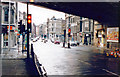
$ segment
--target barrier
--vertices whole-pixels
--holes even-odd
[[[34,63],[40,76],[45,77],[47,77],[47,73],[44,67],[39,61],[37,56],[34,52],[33,44],[31,44],[31,55]]]

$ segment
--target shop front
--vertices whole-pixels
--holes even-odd
[[[84,45],[90,45],[91,43],[91,33],[84,33]]]
[[[2,40],[3,43],[3,48],[7,48],[8,46],[8,39],[9,37],[8,32],[9,26],[4,25],[3,27],[2,25],[2,32],[3,34],[2,35],[3,39],[2,37],[3,41]],[[16,38],[14,30],[14,26],[10,26],[10,47],[11,47],[15,46],[16,42]]]
[[[106,31],[105,33],[106,28],[102,25],[98,24],[100,25],[96,24],[98,25],[95,25],[95,32],[94,36],[95,34],[94,39],[94,45],[98,47],[105,47],[106,45],[106,41],[105,43],[106,39],[105,37],[106,35]]]

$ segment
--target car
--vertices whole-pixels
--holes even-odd
[[[37,38],[35,38],[34,37],[33,42],[35,42],[39,39]]]
[[[70,41],[70,45],[73,46],[77,46],[77,42],[73,41]]]
[[[79,41],[75,41],[75,42],[78,46],[80,43]]]
[[[40,37],[39,36],[35,38],[37,39],[38,41]]]
[[[60,40],[57,40],[53,43],[56,44],[60,44]]]
[[[54,43],[54,39],[51,39],[51,42]]]
[[[44,43],[45,43],[49,40],[46,39],[44,39]]]
[[[33,41],[33,38],[31,38],[31,41]]]
[[[44,42],[45,39],[43,38],[42,37],[41,42]]]

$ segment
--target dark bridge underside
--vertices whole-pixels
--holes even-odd
[[[38,6],[42,6],[55,10],[67,13],[79,16],[84,17],[90,18],[96,20],[102,24],[104,24],[110,27],[111,25],[111,27],[114,26],[119,26],[119,21],[120,15],[119,17],[120,11],[119,13],[120,8],[119,10],[119,5],[120,3],[118,2],[32,2],[34,3],[30,3]]]

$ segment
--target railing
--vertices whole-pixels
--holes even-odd
[[[45,77],[47,77],[47,73],[44,67],[39,61],[37,56],[34,52],[33,44],[31,44],[31,53],[33,61],[35,65],[40,76]]]

